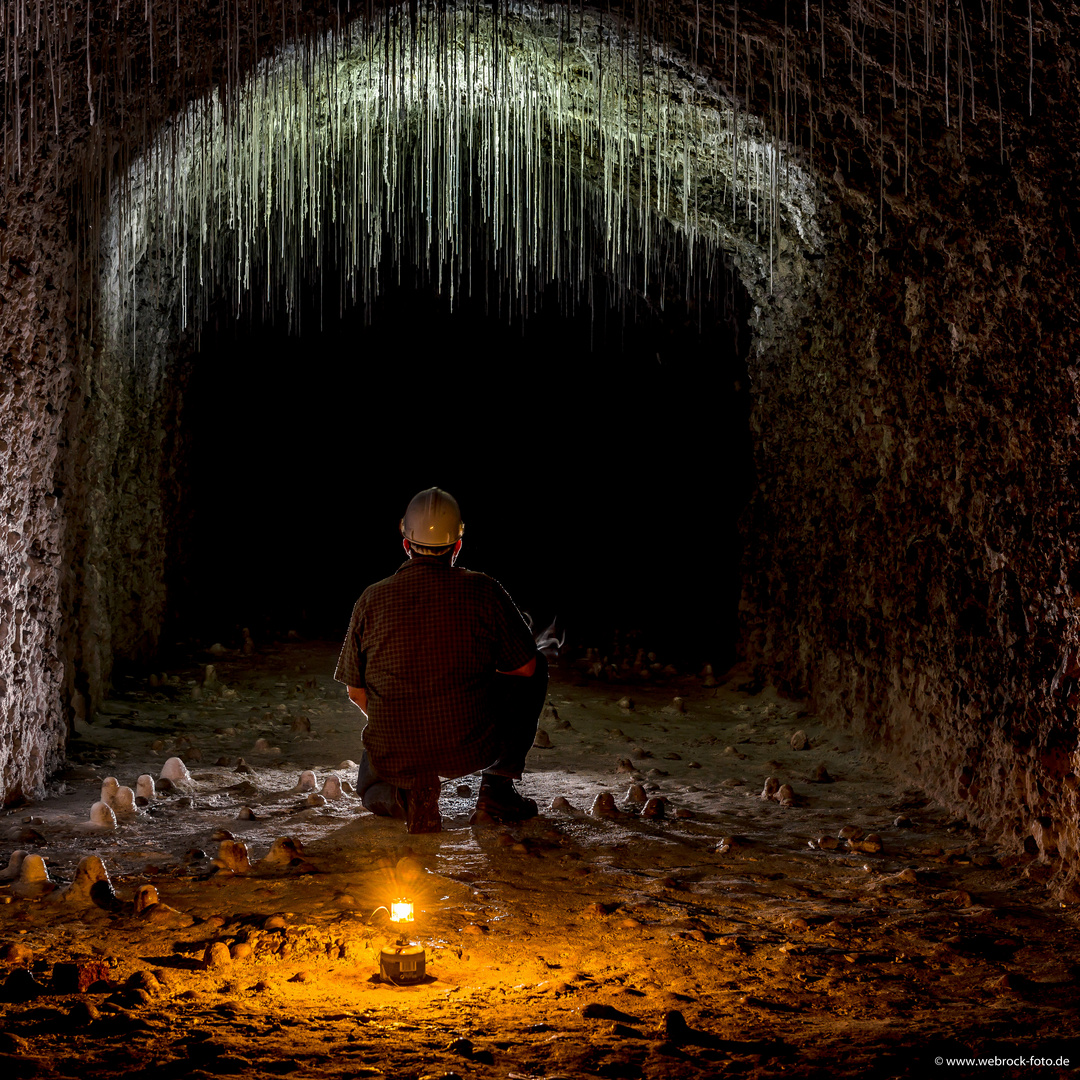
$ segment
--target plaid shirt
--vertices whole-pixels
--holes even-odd
[[[355,605],[334,677],[339,682],[366,689],[368,721],[362,740],[381,779],[408,788],[418,775],[435,773],[455,778],[483,768],[497,759],[502,743],[496,732],[500,718],[492,714],[490,692],[497,670],[507,672],[520,668],[536,656],[536,645],[521,615],[501,585],[489,576],[457,567],[440,558],[418,556],[404,563],[394,575],[368,587]]]

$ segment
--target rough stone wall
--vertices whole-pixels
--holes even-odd
[[[67,287],[73,263],[65,233],[62,200],[35,193],[50,187],[41,172],[19,190],[7,189],[0,213],[0,507],[0,790],[8,803],[41,791],[49,773],[62,763],[67,727],[61,706],[65,667],[58,643],[63,623],[60,599],[65,570],[66,493],[62,481],[62,423],[75,359],[73,298]]]
[[[880,231],[874,192],[848,178],[834,186],[833,250],[794,307],[779,304],[760,318],[754,358],[756,447],[761,486],[748,517],[748,566],[743,602],[744,648],[763,673],[810,697],[821,715],[866,733],[904,774],[1013,849],[1037,847],[1061,894],[1079,898],[1080,838],[1077,792],[1078,614],[1080,607],[1080,522],[1076,502],[1080,421],[1080,317],[1075,298],[1077,260],[1075,87],[1048,70],[1040,74],[1061,97],[1032,118],[1012,119],[1004,133],[1008,165],[1002,166],[995,127],[968,133],[962,152],[956,127],[937,129],[926,145],[908,197],[891,192]],[[1076,64],[1063,37],[1057,55],[1062,71]]]

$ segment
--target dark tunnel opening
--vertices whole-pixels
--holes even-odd
[[[681,665],[728,665],[735,657],[741,544],[737,520],[754,484],[750,436],[745,295],[731,268],[701,288],[700,300],[678,295],[625,312],[597,279],[594,302],[568,310],[554,285],[538,295],[528,316],[497,311],[481,296],[449,296],[430,283],[388,283],[370,307],[321,300],[313,289],[290,334],[277,321],[220,316],[204,328],[200,350],[191,361],[184,409],[192,453],[170,590],[172,625],[166,639],[238,642],[243,626],[264,639],[295,630],[304,636],[338,638],[364,586],[392,573],[404,558],[396,526],[413,492],[437,484],[458,497],[467,526],[460,564],[495,576],[539,626],[557,617],[571,648],[643,647]]]

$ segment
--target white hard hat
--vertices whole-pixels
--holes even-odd
[[[411,543],[427,548],[444,548],[454,544],[461,538],[464,528],[458,504],[450,494],[438,488],[434,487],[420,492],[412,498],[401,521],[400,527],[401,535]]]

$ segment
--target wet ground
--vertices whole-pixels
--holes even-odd
[[[229,651],[150,678],[126,679],[72,745],[70,766],[45,801],[9,811],[0,823],[5,866],[15,850],[45,858],[49,880],[34,880],[35,858],[0,886],[0,1069],[5,1077],[240,1076],[447,1078],[881,1076],[1066,1076],[1080,1060],[1079,913],[1050,899],[1043,884],[1051,868],[1032,858],[1006,858],[894,777],[852,738],[829,731],[794,702],[661,670],[615,683],[591,678],[585,662],[555,670],[538,741],[521,788],[541,804],[542,816],[517,828],[469,827],[477,776],[444,785],[442,834],[409,837],[402,823],[372,817],[351,793],[361,720],[331,677],[337,645],[295,642],[247,655]],[[108,776],[131,788],[178,756],[188,771],[111,827],[89,820]],[[379,956],[402,939],[424,948],[425,978],[411,986],[379,979]],[[384,907],[403,895],[415,903],[413,923],[392,925]],[[589,813],[604,792],[614,797],[614,811]],[[973,1067],[951,1064],[955,1057],[1002,1061]]]

